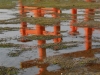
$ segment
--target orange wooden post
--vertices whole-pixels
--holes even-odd
[[[86,27],[85,30],[85,37],[86,35],[85,40],[85,44],[86,50],[87,50],[91,49],[92,41],[91,43],[92,33],[92,28],[90,28]],[[83,20],[88,21],[92,20],[91,19],[90,17],[89,19],[89,15],[91,15],[91,9],[85,9],[85,19]],[[88,1],[90,0],[86,0]],[[88,25],[87,24],[87,26],[88,26]]]
[[[92,35],[92,31],[93,33],[92,28],[90,28],[86,27],[85,30],[85,36],[86,36],[85,40],[85,44],[86,50],[91,49],[92,41],[91,43]],[[88,21],[93,20],[88,16],[92,14],[90,13],[94,10],[90,9],[85,9],[85,14],[86,12],[85,19],[83,20]],[[87,26],[88,26],[88,25],[87,24]]]
[[[85,12],[90,14],[90,15],[94,15],[95,13],[94,14],[95,10],[96,9],[86,9],[86,11]],[[97,0],[84,0],[87,2],[95,2]],[[94,31],[94,28],[91,29]],[[95,16],[91,17],[93,18]],[[94,20],[94,19],[90,19],[93,20]]]
[[[38,48],[39,56],[40,61],[44,61],[43,60],[46,56],[46,48]],[[43,31],[45,31],[45,27],[43,26],[41,26],[37,24],[36,27],[37,35],[43,35]],[[39,70],[39,71],[38,75],[40,75],[44,73],[44,71],[48,70],[47,69],[47,65],[46,67],[42,66],[41,66]],[[38,45],[42,45],[46,43],[46,40],[38,40]],[[40,12],[42,11],[37,12],[42,14],[39,16],[43,16],[45,15]]]
[[[59,30],[60,32],[60,25],[59,24],[61,23],[57,23],[54,27],[54,35],[60,35]],[[56,18],[60,16],[56,15],[62,12],[58,9],[57,8],[53,8],[54,13],[52,14],[53,18]],[[54,41],[55,43],[60,42],[63,40],[61,38],[58,38],[54,39]]]
[[[53,8],[54,14],[52,14],[53,18],[55,18],[59,17],[58,14],[62,12],[58,9],[57,8]],[[57,23],[54,27],[54,31],[55,35],[59,34],[60,29],[60,25],[59,24],[61,23]]]
[[[23,42],[27,41],[23,38],[23,36],[28,35],[26,33],[27,23],[22,21],[21,23],[21,27],[20,32],[22,36],[21,42],[22,41]],[[19,0],[20,8],[20,15],[23,17],[27,16],[26,15],[26,13],[23,5],[22,4],[21,0]]]
[[[42,29],[41,25],[37,24],[36,25],[36,35],[41,35],[42,33],[41,27]],[[34,16],[35,17],[40,17],[41,15],[41,11],[38,7],[36,10],[33,10]]]
[[[43,35],[43,31],[45,30],[45,27],[38,24],[36,24],[36,35]],[[45,56],[46,58],[46,49],[44,48],[38,48],[39,52],[40,61],[41,59],[42,61]],[[44,15],[42,14],[41,13],[41,8],[36,8],[38,9],[34,10],[33,9],[34,17],[40,17]],[[46,41],[44,40],[38,40],[38,45],[42,45],[46,43]]]
[[[72,20],[70,25],[71,29],[72,30],[68,33],[72,35],[79,34],[78,30],[77,32],[77,27],[73,26],[73,24],[77,22],[77,9],[73,8],[71,11],[72,15]]]
[[[85,41],[86,43],[85,44],[86,50],[91,49],[92,41],[91,43],[92,37],[92,33],[94,29],[92,28],[87,28],[89,27],[85,28],[85,37],[86,35]],[[89,15],[92,16],[94,15],[94,9],[85,9],[85,19],[83,20],[87,21],[94,20],[94,17],[89,17]],[[93,0],[86,0],[86,2],[91,2]],[[87,24],[87,26],[88,26],[88,25]]]
[[[46,56],[46,48],[39,48],[41,47],[38,48],[39,52],[38,50],[39,54],[39,59],[42,61]],[[40,45],[40,46],[46,43],[46,41],[44,40],[38,40],[38,45]]]
[[[40,61],[44,61],[43,60],[46,56],[46,48],[38,48],[39,57]],[[36,33],[37,31],[36,35],[43,35],[43,31],[45,31],[45,27],[38,24],[36,26]],[[41,69],[40,67],[38,75],[43,73],[43,72],[47,70],[47,67],[41,66]],[[38,45],[42,45],[46,43],[46,40],[38,40]],[[38,17],[44,16],[45,15],[41,13],[40,9],[39,11],[37,12],[42,14],[38,14],[40,15]],[[35,15],[35,17],[36,17],[36,16]]]
[[[46,48],[38,48],[39,58],[40,61],[44,61],[43,60],[46,56]],[[42,74],[43,72],[47,70],[47,66],[43,67],[45,66],[41,66],[39,70],[39,71],[38,75]],[[44,40],[38,40],[38,45],[42,45],[46,43],[46,41]]]
[[[45,32],[45,27],[38,24],[36,24],[36,35],[42,35],[43,33],[44,30]],[[42,15],[41,9],[42,8],[36,8],[38,9],[34,10],[33,9],[34,17],[40,17],[45,15],[43,13]]]
[[[54,27],[54,35],[58,35],[60,30],[60,26],[56,25]],[[54,41],[55,43],[59,42],[58,38],[55,38]]]
[[[23,5],[22,4],[21,0],[19,0],[20,8],[20,15],[23,17],[27,16],[26,15],[26,13]],[[25,36],[26,34],[25,30],[27,26],[27,23],[25,22],[21,22],[21,31],[20,29],[22,36]]]
[[[85,30],[85,46],[86,50],[92,49],[91,48],[91,39],[92,35],[91,37],[92,33],[91,28],[86,27]],[[90,10],[89,9],[85,9],[85,19],[83,20],[88,21],[91,19],[89,18]],[[87,24],[87,26],[88,26],[88,25]]]
[[[87,50],[91,49],[92,41],[91,43],[92,37],[92,28],[85,28],[85,44],[86,50]]]

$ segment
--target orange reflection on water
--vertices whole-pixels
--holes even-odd
[[[86,36],[85,40],[86,44],[85,42],[86,50],[91,49],[92,41],[91,43],[92,37],[92,31],[93,33],[92,28],[87,28],[89,27],[85,28],[85,36]],[[92,9],[87,9],[85,10],[86,16],[85,17],[85,21],[90,21],[91,19],[90,20],[89,15],[94,15],[93,12],[95,11]],[[91,13],[92,13],[93,14],[91,14]],[[88,26],[88,25],[87,24],[87,26]]]
[[[71,32],[70,30],[69,34],[74,35],[76,35],[80,33],[77,31],[77,27],[73,26],[73,24],[77,22],[77,10],[78,9],[75,8],[71,9],[72,19],[70,24]]]
[[[60,35],[59,30],[60,32],[60,25],[59,24],[61,23],[56,23],[58,24],[54,26],[54,31],[52,32],[45,31],[45,27],[38,24],[35,25],[36,29],[28,29],[27,27],[27,23],[25,22],[21,22],[21,27],[20,32],[22,37],[23,37],[29,34],[40,35]],[[34,61],[36,60],[31,60],[23,62],[21,62],[21,68],[28,68],[34,66],[38,66],[40,69],[38,75],[44,75],[44,72],[48,73],[47,69],[46,69],[48,66],[49,65],[45,63],[44,65],[44,63],[40,64],[36,62],[43,62],[43,60],[46,56],[46,49],[44,48],[40,48],[39,46],[38,50],[39,56],[38,60]],[[20,2],[20,14],[25,16],[22,17],[26,17],[26,12],[30,12],[34,13],[34,17],[43,17],[46,12],[46,11],[50,10],[48,11],[52,11],[52,13],[60,13],[60,10],[55,8],[41,8],[35,7],[34,10],[28,11],[30,10],[25,10],[25,8],[29,9],[33,8],[31,7],[23,6]],[[46,43],[46,40],[38,40],[38,45],[42,45]],[[54,41],[55,43],[60,42],[63,40],[61,38],[58,38],[54,39]],[[57,14],[52,14],[53,19],[54,18],[58,17]],[[20,40],[23,42],[29,41],[27,40],[23,38]],[[48,75],[51,73],[53,75],[56,73],[50,72]]]
[[[54,28],[53,27],[54,31],[53,32],[45,31],[45,26],[41,26],[42,25],[36,24],[35,26],[36,26],[36,29],[29,29],[27,28],[27,23],[26,22],[21,22],[21,29],[20,32],[22,36],[28,35],[28,34],[34,34],[34,35],[62,35],[59,32],[60,31],[60,25],[59,25],[60,23],[57,23],[56,25],[54,25]],[[20,14],[23,15],[22,17],[28,17],[26,16],[26,12],[32,12],[34,14],[34,17],[43,17],[45,13],[46,14],[47,11],[52,12],[51,14],[53,18],[57,18],[57,17],[60,17],[57,15],[62,12],[58,9],[57,8],[38,8],[38,7],[33,7],[33,10],[32,7],[24,6],[21,4],[21,0],[20,0]],[[56,39],[54,39],[54,41],[56,44],[57,42],[61,42],[62,40],[61,38],[56,38]],[[28,10],[26,10],[26,7],[27,9],[32,9],[32,10],[28,11]],[[58,13],[58,14],[57,14]],[[23,40],[24,41],[24,40]]]
[[[61,75],[62,72],[64,72],[66,71],[62,69],[57,71],[56,73],[54,72],[49,72],[47,69],[47,67],[50,65],[46,63],[42,63],[43,62],[44,58],[46,58],[46,48],[38,48],[38,52],[39,58],[36,60],[30,60],[21,62],[21,68],[29,68],[34,66],[38,66],[39,70],[39,73],[36,75]],[[91,43],[92,38],[92,34],[93,30],[92,28],[88,28],[88,27],[84,29],[85,31],[85,46],[86,50],[82,51],[80,51],[69,53],[61,54],[64,56],[68,57],[70,56],[74,58],[83,57],[94,57],[94,53],[99,51],[99,49],[98,49],[94,51],[95,50],[89,50],[91,49],[92,41]],[[54,26],[54,31],[52,32],[45,31],[45,27],[38,24],[36,24],[36,29],[27,29],[27,23],[25,22],[21,22],[21,28],[20,32],[22,36],[25,36],[29,34],[40,35],[60,35],[59,30],[60,32],[60,26],[59,24],[61,23],[56,23],[58,24]],[[44,8],[36,8],[30,12],[33,12],[35,17],[43,17],[44,15],[45,13],[46,15],[46,10],[48,10],[52,11],[56,13],[60,13],[60,10],[55,8],[48,8],[50,9]],[[91,20],[88,16],[90,15],[88,14],[94,15],[94,9],[86,9],[85,12],[87,15],[85,17],[85,21],[87,21]],[[72,16],[72,20],[71,24],[76,23],[77,19],[77,16],[74,15],[77,14],[77,9],[72,9],[72,14],[75,16]],[[77,27],[71,25],[71,29],[70,34],[79,33],[77,30]],[[25,6],[24,8],[24,6],[20,5],[22,6],[20,10],[20,14],[23,15],[21,14],[25,14],[24,16],[26,16],[26,13],[25,15],[26,10],[24,10],[25,7],[27,8],[29,7]],[[38,40],[38,45],[41,45],[46,44],[46,40]],[[54,38],[54,43],[57,43],[62,41],[62,39],[60,38],[56,38],[55,40]],[[53,17],[55,18],[59,16],[55,14],[52,14],[52,18]],[[22,39],[22,43],[23,41],[27,41],[28,40]],[[99,63],[98,66],[100,66]],[[89,1],[91,0],[86,0]],[[42,62],[40,63],[37,62]]]

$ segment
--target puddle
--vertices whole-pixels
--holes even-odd
[[[16,24],[0,24],[0,27],[10,27],[10,28],[14,27],[18,27],[19,29],[15,31],[8,30],[10,31],[4,30],[1,32],[4,34],[0,34],[0,66],[13,67],[19,68],[23,71],[17,75],[62,75],[66,75],[67,71],[69,73],[74,73],[76,72],[81,74],[82,72],[89,73],[93,72],[93,73],[99,70],[100,70],[100,68],[98,68],[100,65],[100,58],[99,60],[100,56],[99,51],[100,53],[100,44],[99,46],[100,40],[100,34],[99,36],[100,30],[98,29],[86,27],[83,24],[83,27],[77,26],[75,28],[74,24],[82,20],[82,21],[86,22],[87,21],[95,21],[99,20],[92,17],[92,19],[88,17],[90,15],[94,16],[94,14],[89,13],[91,12],[95,12],[100,10],[98,9],[94,11],[93,9],[69,9],[71,10],[67,9],[63,10],[62,8],[62,13],[73,14],[73,16],[67,20],[63,22],[53,22],[55,23],[54,25],[56,26],[42,26],[39,24],[34,24],[33,22],[35,19],[35,23],[39,22],[40,23],[50,23],[51,25],[51,21],[47,20],[42,20],[44,19],[39,20],[39,21],[34,18],[33,19],[33,21],[31,21],[27,23],[23,21],[20,22],[22,23]],[[30,13],[26,13],[26,15],[30,18],[35,17],[40,17],[44,15],[45,18],[50,18],[54,17],[54,18],[58,19],[57,14],[61,12],[56,9],[55,8],[46,10],[44,9],[40,10],[40,8],[32,10],[27,10],[23,11],[23,7],[22,10],[14,9],[0,9],[0,21],[3,20],[14,18],[16,18],[16,15],[14,14],[24,15],[25,17],[25,11]],[[48,14],[49,10],[56,10],[56,15],[53,13],[52,12]],[[10,42],[14,47],[8,47],[10,46]],[[35,12],[39,12],[40,11],[43,13],[41,14]],[[76,11],[78,15],[76,16],[75,17],[75,13]],[[13,56],[11,56],[10,53],[14,53],[11,55],[16,54]],[[95,16],[99,16],[96,12]],[[15,47],[16,43],[18,47]],[[62,31],[61,33],[58,31]],[[83,15],[86,14],[88,15]],[[64,16],[63,17],[65,20]],[[30,36],[31,38],[28,37]],[[96,69],[94,68],[97,67]]]

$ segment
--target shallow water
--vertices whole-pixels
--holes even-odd
[[[86,50],[86,41],[85,43],[81,44],[78,44],[78,47],[74,47],[61,50],[57,50],[47,49],[43,51],[43,48],[42,50],[37,48],[33,48],[32,50],[23,52],[23,53],[16,57],[10,57],[6,54],[13,50],[17,50],[21,48],[1,48],[0,46],[0,66],[5,66],[9,67],[13,66],[19,68],[21,68],[21,62],[26,62],[30,60],[33,60],[37,58],[39,60],[43,59],[42,60],[46,57],[51,56],[64,54],[75,52],[77,53],[78,51],[82,51]],[[18,74],[21,75],[48,75],[52,74],[53,75],[61,75],[62,71],[60,66],[58,65],[52,65],[52,64],[45,67],[45,65],[42,66],[38,64],[37,65],[31,66],[25,69],[24,67],[25,72]],[[85,40],[85,38],[81,38],[80,36],[85,36],[85,32],[84,28],[78,28],[79,34],[80,35],[73,36],[68,34],[69,31],[71,30],[69,24],[70,26],[70,22],[63,22],[61,23],[62,27],[61,25],[61,30],[67,31],[66,30],[68,31],[64,33],[61,34],[68,37],[64,37],[62,42],[75,41],[82,41],[84,42]],[[19,12],[19,11],[16,10],[16,11],[5,9],[0,9],[0,11],[3,13],[0,13],[0,20],[8,19],[13,18],[14,18],[16,17],[12,14],[15,14]],[[3,34],[0,34],[0,38],[5,38],[9,37],[13,38],[20,37],[21,35],[20,30],[16,30],[18,31],[11,31],[3,32]],[[24,47],[27,45],[30,46],[36,46],[38,44],[37,41],[37,40],[30,41],[28,42],[23,42],[19,41],[12,39],[14,40],[3,41],[3,43],[9,43],[20,44],[24,44],[23,48]],[[0,27],[20,27],[21,24],[0,24]],[[92,38],[95,37],[99,37],[100,39],[100,34],[99,36],[100,31],[95,29],[93,32],[92,37]],[[80,9],[78,9],[78,14],[83,14],[84,12],[84,10]],[[71,13],[71,10],[63,10],[62,13]],[[53,27],[46,27],[46,30],[51,31],[53,31]],[[47,40],[46,43],[51,43],[54,41],[52,40]],[[92,42],[92,45],[99,45],[99,41],[98,43]],[[95,54],[95,57],[100,57],[100,54]],[[36,28],[34,27],[36,26],[29,25],[27,26],[32,27]],[[45,17],[50,17],[50,15],[45,15]],[[77,18],[85,18],[81,16],[79,17]],[[92,47],[92,46],[89,48],[98,48],[96,47]],[[44,55],[41,55],[41,50],[43,54],[44,52]],[[33,14],[29,14],[30,17]],[[100,46],[98,47],[99,49],[100,47]]]

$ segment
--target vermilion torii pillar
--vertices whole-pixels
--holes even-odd
[[[85,36],[85,42],[86,50],[91,49],[92,41],[91,43],[92,39],[92,32],[93,32],[92,28],[89,28],[87,24],[87,27],[85,29],[85,34],[86,38]],[[85,19],[85,21],[88,21],[93,20],[93,16],[92,19],[88,17],[90,16],[88,15],[94,15],[94,9],[85,9],[85,14],[86,12],[85,16],[86,14]]]
[[[85,44],[86,50],[87,50],[91,49],[92,45],[92,41],[91,43],[92,39],[92,28],[85,28]]]
[[[43,62],[43,60],[46,56],[46,48],[42,48],[40,47],[38,48],[38,52],[39,58],[38,58],[37,62],[36,61],[32,60],[28,60],[28,61],[21,62],[20,67],[23,68],[28,68],[34,66],[38,66],[39,70],[39,71],[38,75],[39,75],[45,72],[46,70],[47,72],[47,69],[48,65],[46,64],[42,64],[36,63],[38,62]],[[46,42],[42,40],[38,40],[38,45],[42,45],[46,43]]]
[[[43,60],[46,56],[46,48],[38,48],[38,51],[39,55],[38,53],[39,57],[39,61],[42,62],[43,62]],[[38,75],[42,74],[43,73],[47,70],[47,66],[41,65],[43,66],[38,67],[40,68],[39,71]],[[38,40],[38,45],[42,45],[47,43],[46,42],[45,40]]]
[[[60,29],[60,23],[58,22],[54,27],[54,35],[60,35],[60,31],[59,33]],[[53,18],[55,18],[59,17],[58,14],[62,12],[58,9],[57,8],[53,8],[53,10],[54,14],[52,14]],[[62,41],[62,38],[56,38],[55,40],[54,38],[54,43],[57,43]]]
[[[38,24],[36,24],[36,35],[43,35],[43,31],[45,31],[45,27]],[[34,17],[43,17],[44,16],[41,11],[41,8],[36,8],[38,9],[34,10],[33,9]]]
[[[74,35],[79,34],[78,30],[77,32],[77,27],[73,26],[73,24],[77,22],[77,10],[78,9],[75,8],[71,9],[72,17],[72,19],[70,25],[71,29],[69,33],[69,34]]]
[[[92,42],[91,43],[92,37],[92,28],[89,28],[87,24],[87,27],[85,29],[85,44],[86,50],[92,49],[91,48]],[[86,21],[90,21],[91,19],[90,20],[89,15],[91,15],[91,12],[94,10],[90,9],[85,9],[85,14],[86,12],[85,17],[84,21],[85,20]]]
[[[85,40],[85,44],[86,50],[87,50],[91,49],[92,45],[92,41],[91,43],[92,39],[92,36],[93,28],[89,28],[87,24],[87,27],[85,29],[85,37],[86,35]],[[95,20],[93,18],[95,17],[90,18],[92,17],[89,17],[90,14],[91,16],[94,15],[94,9],[85,9],[85,21]],[[93,0],[86,0],[86,2],[91,2]]]
[[[27,23],[22,21],[21,22],[21,28],[20,26],[21,30],[20,28],[22,39],[21,37],[21,41],[24,42],[27,40],[23,39],[24,36],[28,34],[26,34]],[[21,16],[22,17],[26,17],[25,6],[22,5],[22,1],[20,0],[19,0],[20,10],[20,12],[19,12]]]

